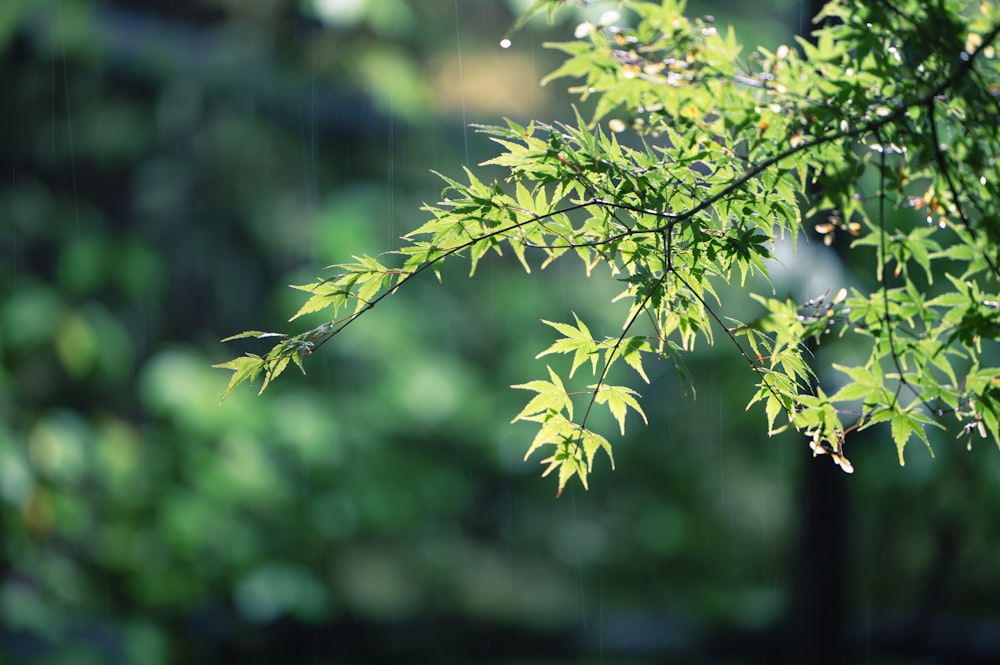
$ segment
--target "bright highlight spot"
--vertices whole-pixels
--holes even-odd
[[[615,23],[620,17],[619,12],[613,10],[609,10],[602,14],[598,22],[599,25],[604,26],[609,26]]]
[[[314,0],[314,10],[320,19],[328,23],[344,25],[348,25],[356,23],[362,19],[366,10],[366,0]]]
[[[505,49],[509,48],[511,45],[511,40],[509,39],[505,38],[500,41],[500,46]]]

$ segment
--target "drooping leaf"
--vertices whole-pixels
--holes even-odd
[[[594,385],[589,387],[596,391],[595,402],[599,404],[607,404],[609,410],[619,426],[621,435],[625,434],[625,418],[628,407],[634,409],[642,418],[644,422],[648,425],[646,417],[635,397],[638,393],[626,387],[606,385]]]
[[[558,340],[548,348],[537,355],[536,358],[555,353],[574,353],[573,359],[569,377],[572,377],[578,367],[589,359],[595,372],[598,359],[598,347],[588,328],[574,313],[574,317],[576,321],[576,328],[567,324],[543,320],[542,322],[562,333],[564,337]]]
[[[537,393],[519,413],[510,422],[527,419],[532,416],[552,410],[556,413],[566,411],[568,419],[572,419],[573,409],[572,402],[564,387],[560,378],[551,368],[547,366],[551,381],[537,380],[524,384],[513,385],[514,388],[532,391]]]
[[[233,359],[225,363],[217,364],[213,365],[214,368],[227,369],[232,370],[233,373],[220,401],[224,401],[235,388],[244,382],[248,380],[252,383],[263,369],[265,364],[265,360],[259,356],[252,354]]]

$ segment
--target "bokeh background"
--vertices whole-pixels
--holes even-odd
[[[690,360],[698,395],[686,395],[672,367],[651,367],[652,386],[639,386],[650,421],[616,443],[616,472],[599,460],[588,492],[573,486],[558,500],[535,460],[522,460],[533,429],[508,423],[526,397],[508,386],[544,376],[535,354],[552,342],[552,331],[538,321],[580,315],[599,335],[614,335],[620,323],[616,284],[565,265],[528,277],[513,262],[493,258],[470,280],[461,264],[406,288],[309,359],[308,376],[285,375],[261,397],[243,387],[219,405],[229,373],[209,367],[253,348],[219,341],[245,329],[283,330],[303,299],[285,285],[313,280],[327,265],[400,247],[400,236],[426,219],[420,203],[438,201],[442,186],[432,170],[453,175],[494,155],[497,149],[469,124],[568,118],[567,82],[537,83],[559,60],[542,43],[572,38],[573,25],[607,6],[566,11],[554,25],[534,20],[503,50],[497,44],[529,3],[499,0],[2,0],[0,15],[0,663],[156,665],[170,663],[555,663],[996,662],[1000,655],[1000,483],[997,451],[939,436],[934,460],[915,446],[901,469],[887,435],[877,430],[851,444],[855,474],[847,478],[792,433],[767,439],[763,413],[743,410],[755,381],[731,348],[702,346]],[[814,10],[806,1],[692,2],[687,11],[733,25],[746,45],[788,43]],[[870,275],[813,239],[787,260],[776,287],[805,298]]]

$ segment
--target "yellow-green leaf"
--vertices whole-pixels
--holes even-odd
[[[595,396],[595,401],[600,404],[607,403],[609,410],[619,425],[621,434],[625,434],[625,418],[628,406],[632,408],[642,417],[644,422],[648,425],[647,419],[638,402],[633,396],[639,394],[627,387],[603,385],[599,387],[595,386],[590,387],[598,390]]]
[[[568,419],[572,419],[572,403],[559,377],[551,368],[547,366],[551,381],[537,380],[524,384],[512,385],[513,388],[528,390],[538,393],[510,422],[515,422],[546,411],[550,409],[557,413],[566,410]]]
[[[214,368],[229,369],[234,372],[220,401],[224,401],[235,388],[245,381],[249,379],[252,383],[263,367],[265,363],[264,359],[251,353],[224,363],[212,365]]]

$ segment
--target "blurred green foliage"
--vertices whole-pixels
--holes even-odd
[[[651,373],[649,425],[616,450],[617,472],[595,467],[599,488],[554,499],[521,456],[531,427],[507,424],[521,406],[507,386],[521,379],[552,332],[536,320],[558,305],[613,333],[604,286],[555,270],[549,291],[532,286],[516,265],[491,260],[472,281],[422,282],[405,301],[376,311],[314,361],[306,378],[274,387],[265,401],[243,392],[218,405],[227,377],[209,366],[231,353],[218,339],[247,326],[280,326],[301,301],[281,284],[306,282],[353,248],[393,249],[440,187],[429,171],[492,158],[488,144],[461,124],[541,115],[561,89],[536,85],[553,62],[540,43],[569,25],[532,24],[505,53],[495,46],[515,16],[504,2],[454,0],[318,2],[7,0],[0,4],[0,249],[0,663],[19,663],[334,662],[520,662],[557,653],[625,659],[661,649],[695,649],[718,627],[771,628],[789,608],[799,505],[795,479],[805,463],[796,444],[760,440],[758,420],[741,412],[749,395],[732,393],[743,368],[712,349],[693,359],[699,398],[687,399],[675,377]],[[904,475],[887,462],[865,465],[852,480],[852,607],[877,616],[907,613],[948,529],[957,535],[946,608],[972,617],[992,611],[989,590],[1000,584],[991,530],[998,502],[995,462],[979,465],[942,451],[933,467],[914,459]],[[406,628],[437,617],[436,630],[416,635]],[[720,20],[748,25],[728,8],[712,8]],[[629,617],[655,616],[649,629]]]

